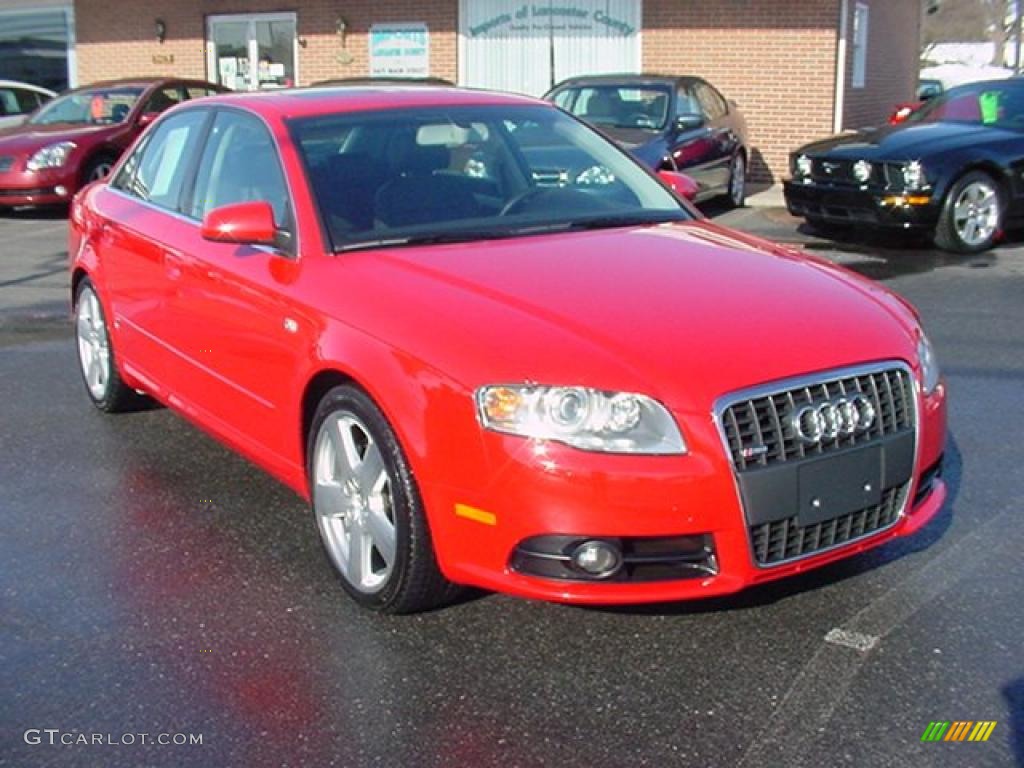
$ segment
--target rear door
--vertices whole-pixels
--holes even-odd
[[[168,343],[165,309],[168,294],[176,290],[181,277],[174,256],[183,237],[195,225],[180,215],[180,197],[211,113],[203,108],[172,115],[163,122],[135,148],[116,176],[98,197],[96,207],[101,219],[98,246],[101,258],[103,287],[114,314],[118,346],[123,362],[137,376],[160,393],[165,391],[180,363]]]
[[[708,127],[711,141],[709,175],[712,186],[717,189],[724,189],[728,186],[731,167],[731,160],[738,148],[740,139],[735,132],[729,116],[729,107],[725,99],[711,86],[707,82],[699,81],[693,86]]]

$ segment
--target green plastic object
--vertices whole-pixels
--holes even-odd
[[[979,94],[979,105],[983,124],[992,124],[997,122],[999,117],[999,110],[1000,94],[996,91],[987,91]]]

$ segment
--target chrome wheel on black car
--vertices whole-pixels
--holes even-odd
[[[990,248],[1000,232],[1003,211],[999,185],[993,178],[984,172],[976,171],[966,174],[954,184],[946,198],[935,234],[936,245],[946,250],[963,253],[976,253]]]
[[[744,157],[741,152],[735,156],[732,162],[731,167],[728,196],[730,205],[735,208],[743,207],[745,203],[746,189],[746,166]]]

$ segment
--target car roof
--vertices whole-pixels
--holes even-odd
[[[627,84],[632,85],[674,85],[681,82],[689,83],[704,80],[698,76],[690,75],[641,74],[633,73],[621,73],[573,77],[556,84],[551,90],[557,89],[569,86],[575,87],[591,85]]]
[[[454,86],[453,82],[442,78],[432,77],[421,78],[405,77],[349,77],[330,79],[312,83],[310,87],[359,86],[367,86],[374,87],[378,85],[410,85],[414,86],[429,85]]]
[[[484,90],[424,85],[382,85],[372,87],[366,86],[310,87],[254,92],[227,93],[203,99],[196,104],[208,107],[218,104],[235,105],[266,117],[275,116],[281,119],[318,116],[346,112],[380,111],[397,108],[422,108],[456,106],[509,105],[550,105],[540,100],[530,97]]]
[[[198,79],[171,77],[135,77],[107,80],[94,82],[77,87],[74,91],[81,91],[102,88],[133,87],[151,88],[166,84],[180,84],[219,88],[223,87],[210,82]]]
[[[7,87],[28,89],[36,92],[48,94],[54,94],[54,92],[44,87],[25,82],[5,79],[0,79],[0,87]]]

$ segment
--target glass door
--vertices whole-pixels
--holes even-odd
[[[297,83],[296,50],[297,16],[293,13],[222,15],[208,17],[207,63],[209,79],[234,90],[249,91],[291,87]]]

